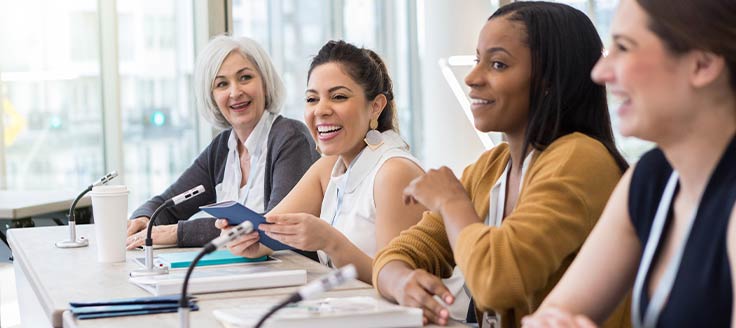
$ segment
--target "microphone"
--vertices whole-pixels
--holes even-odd
[[[318,280],[313,281],[307,284],[289,297],[289,298],[275,306],[264,315],[255,326],[255,328],[259,328],[264,324],[266,320],[276,312],[291,303],[295,303],[307,299],[312,298],[322,293],[330,290],[344,283],[357,277],[357,270],[353,264],[348,264]]]
[[[226,233],[214,239],[208,243],[203,247],[203,252],[206,254],[212,253],[212,252],[243,235],[248,234],[254,231],[253,224],[249,221],[244,221],[238,225],[226,231]]]
[[[69,240],[60,241],[55,243],[55,246],[59,248],[72,248],[85,247],[89,244],[88,240],[81,236],[77,241],[76,234],[75,208],[78,202],[81,198],[95,187],[105,184],[119,175],[116,171],[112,171],[90,185],[77,196],[72,203],[67,216],[70,234]]]
[[[153,247],[152,232],[156,217],[163,210],[170,207],[175,206],[193,198],[200,194],[204,193],[204,187],[199,185],[166,201],[155,210],[151,216],[148,223],[144,248],[145,256],[145,268],[140,270],[135,270],[129,273],[131,277],[155,275],[164,274],[168,273],[168,268],[162,267],[154,268],[153,259]]]
[[[112,171],[101,178],[97,181],[93,183],[90,187],[94,187],[99,186],[105,184],[111,180],[118,176],[118,175],[117,171]]]
[[[253,224],[249,221],[245,221],[230,229],[224,234],[214,239],[205,245],[202,250],[194,259],[190,264],[187,270],[183,283],[181,297],[178,310],[180,321],[180,327],[189,327],[189,314],[190,310],[188,302],[187,292],[188,282],[194,268],[203,256],[213,252],[219,248],[243,235],[248,234],[254,231]]]

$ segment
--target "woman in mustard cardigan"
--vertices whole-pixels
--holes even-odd
[[[607,106],[605,88],[592,82],[589,73],[602,51],[602,43],[592,23],[583,13],[567,5],[539,2],[516,2],[501,8],[491,16],[481,31],[477,46],[477,63],[464,82],[470,87],[475,128],[485,132],[498,131],[504,133],[506,142],[486,152],[464,171],[460,181],[445,167],[431,171],[411,183],[405,190],[405,203],[419,202],[429,209],[419,223],[393,240],[374,258],[373,283],[383,296],[404,305],[423,308],[426,322],[446,324],[449,317],[448,310],[435,297],[450,305],[455,299],[439,278],[448,277],[456,264],[461,269],[477,310],[484,312],[482,327],[494,321],[504,327],[519,326],[521,317],[535,310],[565,271],[595,223],[627,164],[615,148]],[[610,326],[626,325],[625,313],[619,312]]]

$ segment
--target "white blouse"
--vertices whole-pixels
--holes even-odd
[[[371,258],[377,253],[375,220],[376,214],[374,195],[374,183],[377,172],[387,160],[396,157],[407,158],[421,167],[417,159],[409,153],[409,147],[396,132],[390,130],[382,133],[384,144],[374,151],[367,147],[352,162],[349,167],[345,167],[344,162],[339,158],[335,164],[323,199],[320,217],[346,236],[354,244]],[[457,266],[452,276],[442,281],[457,299],[450,308],[453,319],[464,320],[470,299],[464,290],[464,278]],[[334,266],[324,251],[318,251],[320,262],[326,265]]]
[[[381,146],[374,150],[366,146],[347,168],[341,158],[336,161],[323,199],[320,217],[334,227],[343,234],[362,251],[372,258],[377,253],[376,238],[376,210],[374,196],[374,183],[376,174],[385,162],[392,158],[406,158],[420,166],[417,159],[410,154],[408,146],[397,132],[390,130],[382,132],[384,142]],[[331,264],[325,252],[318,251],[322,264]]]
[[[215,187],[217,202],[228,201],[237,201],[256,212],[262,213],[265,211],[264,196],[264,189],[265,169],[267,153],[267,143],[272,124],[279,115],[265,111],[261,118],[249,136],[246,140],[244,145],[250,156],[250,168],[246,185],[241,188],[240,183],[242,179],[242,172],[240,166],[240,155],[238,151],[238,142],[236,133],[231,131],[228,143],[228,153],[224,173],[223,181]]]
[[[511,161],[509,160],[500,179],[496,181],[491,190],[490,197],[490,202],[489,213],[485,220],[485,225],[496,227],[500,227],[504,217],[507,183],[508,176],[511,168]],[[534,151],[531,151],[526,157],[523,162],[522,167],[518,193],[521,193],[524,177],[527,171],[532,158]]]

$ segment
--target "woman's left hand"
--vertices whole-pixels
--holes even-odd
[[[266,216],[266,221],[273,224],[259,224],[258,229],[264,231],[268,236],[285,244],[301,250],[310,251],[324,250],[328,248],[331,242],[333,242],[332,234],[335,230],[326,222],[320,218],[304,213],[294,213],[292,214],[275,214]]]
[[[154,226],[152,230],[152,237],[154,245],[171,245],[177,243],[177,236],[178,224],[170,224],[172,225]],[[128,251],[144,245],[147,232],[147,228],[140,231],[126,238],[126,247]]]
[[[404,189],[404,204],[419,203],[423,205],[431,211],[437,212],[441,212],[442,206],[452,200],[458,199],[470,201],[466,191],[461,183],[447,166],[440,167],[442,168],[429,170],[426,174],[415,179]]]
[[[572,328],[597,328],[596,324],[586,317],[582,315],[575,315],[554,307],[540,310],[529,316],[524,317],[521,322],[522,324],[522,328],[545,328],[549,327]]]

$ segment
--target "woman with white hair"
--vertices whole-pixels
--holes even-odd
[[[199,206],[222,201],[237,201],[258,212],[267,212],[282,200],[319,156],[315,149],[315,144],[304,123],[278,115],[285,98],[285,88],[268,55],[262,47],[252,39],[227,36],[218,36],[211,40],[198,57],[195,68],[194,83],[196,105],[204,117],[218,128],[225,130],[216,136],[209,145],[172,185],[161,194],[152,198],[134,211],[128,224],[127,248],[132,249],[143,244],[145,237],[145,228],[154,210],[170,198],[200,184],[205,187],[205,193],[190,201],[160,212],[156,219],[153,235],[154,244],[176,244],[180,247],[201,246],[221,233],[214,225],[214,218],[188,219],[198,212]]]

